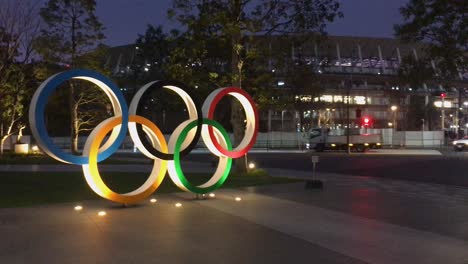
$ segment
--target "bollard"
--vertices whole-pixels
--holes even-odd
[[[319,156],[312,156],[311,159],[313,166],[312,175],[312,179],[310,180],[306,180],[305,185],[305,189],[322,189],[323,187],[323,182],[319,180],[316,179],[316,166],[319,161]]]

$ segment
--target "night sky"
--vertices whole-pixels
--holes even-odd
[[[98,0],[97,14],[106,28],[107,44],[113,46],[133,43],[139,34],[144,33],[147,24],[159,25],[163,25],[166,31],[177,26],[176,24],[167,20],[166,11],[171,5],[172,0]],[[336,21],[328,27],[328,34],[333,35],[358,36],[381,37],[393,37],[393,25],[402,21],[398,9],[410,0],[341,0],[342,4],[342,10],[345,17]]]

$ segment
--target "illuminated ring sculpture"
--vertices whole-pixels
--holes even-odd
[[[190,153],[199,141],[202,129],[202,118],[203,120],[202,112],[198,104],[194,102],[188,88],[184,84],[174,81],[153,81],[140,88],[134,96],[129,107],[129,115],[138,115],[138,105],[143,95],[151,89],[156,89],[156,90],[165,88],[174,92],[181,97],[185,104],[189,115],[189,120],[197,120],[197,125],[195,133],[190,133],[187,140],[184,143],[180,154],[182,157]],[[147,157],[158,158],[166,160],[170,160],[174,159],[174,153],[165,153],[155,149],[145,136],[145,134],[141,126],[137,126],[134,122],[129,125],[129,130],[131,137],[135,144]]]
[[[115,202],[126,204],[131,204],[143,200],[155,191],[163,181],[166,172],[167,160],[154,159],[154,165],[149,177],[141,187],[131,192],[124,194],[119,194],[112,191],[103,181],[98,171],[97,164],[98,149],[105,136],[115,127],[122,124],[122,117],[114,117],[105,120],[96,127],[89,136],[85,144],[82,154],[89,157],[89,164],[82,165],[84,175],[87,182],[93,191],[102,197]],[[154,146],[158,145],[162,151],[167,151],[167,145],[164,136],[156,125],[149,120],[140,116],[130,115],[129,120],[130,124],[138,123],[143,125],[145,133],[149,136]]]
[[[246,113],[246,128],[244,137],[237,147],[231,151],[224,148],[221,145],[215,137],[213,127],[206,127],[209,133],[203,133],[203,139],[206,144],[209,145],[209,149],[213,143],[214,148],[212,152],[219,154],[225,155],[232,158],[238,158],[244,156],[255,143],[258,132],[258,112],[254,106],[255,104],[253,100],[247,92],[239,88],[231,87],[226,88],[220,88],[214,91],[208,96],[203,105],[204,118],[213,119],[216,106],[224,96],[229,95],[233,96],[240,102]],[[206,136],[209,135],[209,138]]]
[[[29,115],[32,132],[40,147],[48,154],[57,160],[82,166],[86,181],[92,190],[100,196],[112,201],[125,204],[135,203],[144,199],[154,192],[160,186],[167,170],[171,179],[180,189],[200,194],[209,192],[220,187],[226,180],[232,165],[232,159],[244,155],[253,145],[257,136],[258,122],[258,115],[252,98],[242,89],[233,87],[217,89],[210,94],[204,103],[202,112],[192,99],[184,85],[176,82],[160,81],[151,82],[144,86],[137,92],[128,110],[123,96],[118,88],[109,80],[100,74],[86,70],[71,70],[54,75],[45,81],[34,94],[30,108]],[[46,102],[48,98],[59,85],[71,79],[81,79],[89,81],[95,84],[104,91],[111,101],[116,116],[107,119],[102,122],[92,131],[87,140],[83,152],[83,156],[76,156],[65,152],[54,145],[47,133],[44,120]],[[124,140],[127,130],[138,149],[146,156],[154,160],[154,166],[148,178],[143,185],[131,192],[122,194],[112,191],[103,181],[99,173],[97,163],[107,158],[115,152]],[[137,115],[138,103],[148,89],[160,89],[165,88],[177,93],[183,100],[188,110],[189,119],[181,123],[174,131],[167,145],[163,135],[157,126],[146,118]],[[192,185],[183,174],[180,162],[180,158],[190,152],[196,145],[201,135],[208,149],[219,158],[218,167],[212,176],[206,183],[196,186]],[[212,119],[217,103],[226,95],[232,95],[240,102],[246,113],[246,129],[244,138],[239,145],[233,150],[228,134],[220,124]],[[101,143],[110,131],[112,131],[105,144],[100,147]]]
[[[168,163],[168,173],[173,182],[181,189],[186,191],[190,191],[194,193],[202,194],[210,192],[220,187],[224,182],[226,180],[231,168],[232,162],[232,158],[222,155],[217,155],[219,158],[218,167],[210,180],[203,184],[198,186],[192,185],[185,177],[181,167],[180,160],[181,154],[180,150],[182,145],[188,134],[194,127],[198,125],[198,121],[196,120],[192,121],[188,120],[179,125],[174,132],[169,142],[169,149],[174,149],[174,159]],[[233,148],[228,134],[220,124],[214,120],[207,119],[203,119],[203,125],[216,128],[216,133],[217,139],[222,141],[223,148],[230,150]],[[209,150],[213,152],[212,149]]]
[[[72,164],[83,165],[88,163],[88,157],[84,156],[78,156],[65,152],[54,144],[47,131],[44,118],[46,105],[48,98],[58,86],[67,81],[73,79],[79,79],[86,80],[93,83],[103,90],[110,100],[113,108],[115,116],[122,116],[122,125],[118,128],[114,129],[111,135],[107,141],[101,148],[98,157],[98,161],[104,160],[117,151],[119,147],[125,138],[127,132],[128,116],[128,109],[123,95],[116,85],[104,76],[95,72],[87,70],[70,70],[53,75],[41,84],[34,94],[30,105],[29,114],[29,118],[31,126],[31,130],[34,137],[43,150],[50,156],[59,161]]]

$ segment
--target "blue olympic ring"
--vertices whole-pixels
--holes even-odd
[[[29,112],[29,117],[31,124],[31,129],[32,133],[43,149],[50,155],[64,162],[79,165],[83,165],[88,164],[88,157],[74,155],[66,152],[56,146],[48,134],[44,119],[45,115],[45,108],[49,97],[56,88],[61,84],[71,79],[82,79],[90,81],[96,84],[100,84],[107,88],[106,94],[112,93],[112,98],[116,98],[117,102],[112,101],[114,108],[114,112],[116,106],[120,106],[120,110],[122,117],[121,126],[115,139],[107,148],[98,154],[98,161],[104,160],[116,152],[126,136],[128,128],[128,108],[124,97],[120,89],[110,80],[101,74],[88,70],[79,69],[75,70],[71,70],[59,73],[52,76],[42,83],[38,90],[34,94]]]

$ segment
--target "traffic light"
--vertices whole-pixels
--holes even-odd
[[[370,119],[366,117],[365,119],[364,117],[364,125],[369,125]]]
[[[430,93],[434,96],[440,97],[440,99],[444,99],[447,95],[446,92],[441,91],[438,91]]]
[[[369,127],[371,125],[372,121],[370,117],[368,116],[364,116],[362,119],[362,125],[366,127]]]

